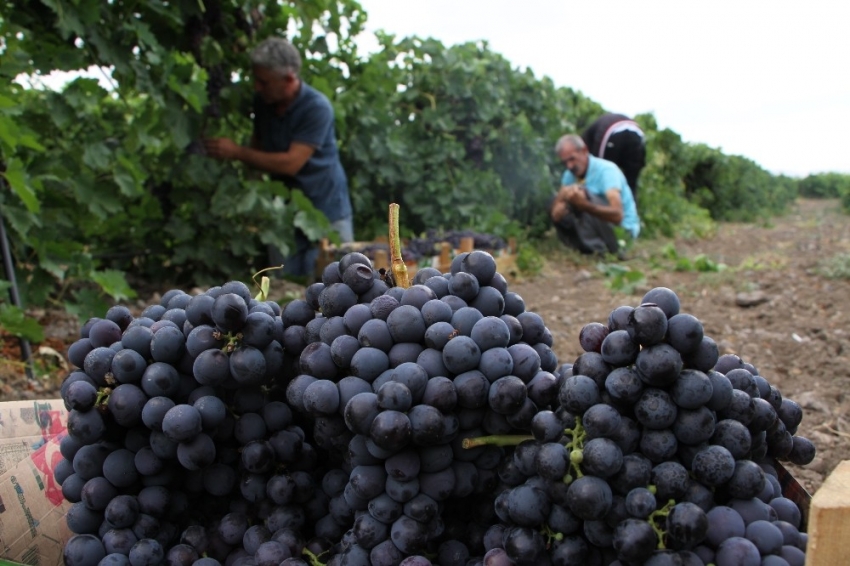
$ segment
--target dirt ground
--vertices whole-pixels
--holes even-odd
[[[722,353],[735,353],[754,366],[787,397],[799,402],[804,409],[804,419],[797,433],[811,439],[818,448],[818,457],[805,468],[789,467],[795,478],[812,494],[819,487],[828,473],[842,460],[850,458],[850,327],[850,217],[841,213],[837,201],[800,200],[790,213],[767,224],[720,224],[715,237],[696,241],[640,241],[623,265],[644,275],[644,281],[629,292],[612,288],[611,280],[594,261],[551,247],[540,275],[512,280],[509,289],[522,295],[528,309],[542,315],[554,337],[554,348],[561,362],[571,361],[581,353],[577,338],[583,325],[592,321],[606,322],[610,311],[620,305],[636,306],[647,289],[663,285],[679,293],[683,312],[691,313],[702,321],[706,334],[717,342]],[[56,397],[63,374],[61,353],[78,336],[79,323],[59,313],[35,311],[46,328],[46,342],[35,346],[40,376],[28,380],[19,362],[16,340],[5,336],[0,344],[0,401]],[[674,256],[687,267],[700,262],[726,268],[718,271],[676,270]],[[832,279],[822,274],[823,266],[843,266],[845,278]],[[272,298],[301,290],[296,287],[279,285],[273,288]],[[147,297],[135,306],[142,307],[156,297]]]

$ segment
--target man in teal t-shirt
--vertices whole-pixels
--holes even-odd
[[[615,225],[623,227],[633,239],[638,237],[640,230],[640,223],[633,195],[623,174],[614,163],[591,156],[582,138],[577,135],[566,135],[559,139],[556,148],[556,153],[567,169],[562,176],[562,186],[551,202],[550,215],[562,242],[584,253],[617,253],[619,247],[613,229]]]

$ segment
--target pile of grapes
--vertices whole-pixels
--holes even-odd
[[[578,337],[584,353],[571,363],[558,363],[545,321],[512,292],[488,252],[458,254],[447,274],[431,268],[419,270],[408,289],[392,286],[361,253],[351,253],[326,267],[321,281],[282,308],[234,280],[194,296],[174,289],[135,317],[121,305],[88,322],[67,354],[76,367],[60,389],[70,415],[55,476],[71,506],[66,519],[73,534],[63,550],[67,566],[316,566],[471,566],[607,564],[803,566],[807,539],[800,508],[782,493],[775,462],[809,463],[815,455],[813,443],[795,434],[803,411],[737,355],[723,355],[695,317],[681,311],[677,294],[663,286],[650,290],[637,307],[621,306],[610,313],[606,324],[590,322]]]

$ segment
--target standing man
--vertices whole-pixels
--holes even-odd
[[[613,113],[606,113],[593,122],[582,134],[582,138],[593,156],[614,162],[624,174],[635,200],[637,200],[638,177],[646,162],[645,136],[638,124],[624,115]]]
[[[324,213],[343,242],[353,241],[352,209],[346,176],[341,164],[335,137],[334,111],[327,97],[307,84],[300,78],[301,58],[294,46],[283,38],[272,37],[261,42],[251,53],[255,92],[253,130],[250,146],[241,146],[226,138],[205,139],[206,152],[214,158],[240,161],[270,174],[273,179],[281,181],[291,188],[302,190],[316,208]],[[284,274],[313,278],[318,250],[301,231],[296,229],[296,249],[284,262]]]
[[[552,201],[549,212],[561,242],[586,254],[619,253],[619,244],[613,228],[619,226],[623,227],[634,240],[640,233],[640,222],[632,193],[622,172],[613,162],[591,156],[581,136],[572,134],[560,137],[555,148],[556,154],[567,169],[563,175],[560,189]]]

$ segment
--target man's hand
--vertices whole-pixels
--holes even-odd
[[[204,144],[207,154],[214,158],[225,160],[232,160],[237,159],[242,148],[233,141],[227,138],[212,138],[204,140]]]
[[[553,201],[550,210],[550,218],[556,223],[563,219],[569,212],[568,203],[558,195]]]
[[[575,189],[576,185],[562,185],[559,190],[556,198],[564,202],[569,202],[570,196],[574,189]]]
[[[577,184],[563,186],[560,188],[557,196],[557,200],[569,205],[576,210],[585,210],[590,206],[590,202],[583,187]]]
[[[588,209],[591,205],[586,192],[580,185],[572,185],[568,188],[570,189],[567,199],[571,206],[578,210],[583,211]]]

